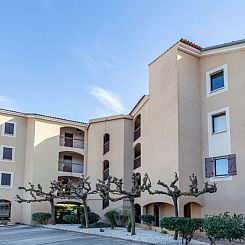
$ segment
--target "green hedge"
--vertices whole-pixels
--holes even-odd
[[[161,219],[160,224],[161,228],[164,228],[170,231],[173,231],[178,232],[181,234],[182,238],[182,243],[188,244],[191,240],[195,231],[198,230],[202,230],[203,220],[204,219],[196,218],[176,217],[165,217]]]
[[[47,224],[48,220],[51,218],[51,214],[49,213],[41,212],[37,212],[39,213],[33,213],[32,216],[32,220],[38,222],[40,224]]]
[[[92,212],[88,212],[88,215],[89,225],[92,224],[96,223],[99,219],[100,221],[100,216],[97,214]],[[84,212],[83,215],[82,213],[80,217],[81,225],[81,226],[85,226],[86,225],[85,221],[85,217]]]
[[[149,229],[151,229],[151,226],[154,225],[155,221],[155,217],[156,216],[147,214],[145,215],[140,215],[140,218],[143,223],[148,225]]]
[[[79,223],[79,219],[77,215],[75,214],[68,214],[63,216],[63,221],[69,224],[75,224]]]

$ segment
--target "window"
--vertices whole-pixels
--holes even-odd
[[[105,154],[109,151],[110,147],[110,136],[107,132],[105,135],[104,133],[103,142],[103,154]]]
[[[14,152],[14,148],[12,147],[6,146],[2,146],[2,160],[14,161],[13,160]]]
[[[103,162],[103,181],[107,180],[109,176],[109,162],[110,161],[106,160],[104,161]]]
[[[226,158],[218,158],[216,159],[215,160],[215,176],[223,176],[228,175],[228,159]]]
[[[109,205],[109,199],[107,198],[103,198],[102,201],[102,209],[104,209],[108,207]]]
[[[221,71],[220,71],[217,73],[209,75],[211,76],[211,92],[212,92],[219,89],[224,88],[224,74],[223,70]]]
[[[139,114],[136,118],[134,124],[134,141],[138,139],[141,135],[141,115]]]
[[[139,143],[137,144],[136,145],[134,149],[134,169],[135,169],[141,166],[141,144]]]
[[[226,131],[227,127],[226,122],[226,113],[224,112],[214,115],[212,115],[212,129],[213,133],[218,133]]]
[[[209,97],[223,92],[228,90],[228,76],[227,65],[225,64],[223,65],[206,72],[206,83],[207,97]]]
[[[225,155],[227,156],[214,157],[206,158],[205,161],[205,172],[206,178],[215,177],[226,176],[230,176],[237,175],[236,158],[236,154]]]
[[[0,187],[12,187],[12,173],[7,173],[4,172],[0,173]]]
[[[7,122],[4,124],[4,133],[5,135],[14,136],[15,134],[15,123]]]

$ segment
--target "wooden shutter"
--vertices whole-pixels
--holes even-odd
[[[205,174],[206,178],[209,178],[214,176],[214,162],[213,158],[205,158]]]
[[[236,154],[230,154],[232,155],[228,155],[227,160],[228,158],[228,171],[229,175],[234,176],[232,175],[237,175],[236,160]]]

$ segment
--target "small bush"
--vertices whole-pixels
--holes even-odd
[[[114,229],[117,224],[116,221],[117,220],[119,219],[119,212],[116,210],[111,210],[107,212],[104,214],[104,215],[107,220],[110,224],[111,225],[111,229]]]
[[[64,221],[69,224],[75,224],[79,223],[79,219],[77,215],[75,214],[68,214],[63,216],[63,221]]]
[[[101,222],[97,222],[97,223],[92,224],[88,227],[93,228],[104,228],[111,227],[111,225],[106,223]]]
[[[132,228],[132,224],[131,219],[128,219],[127,231],[130,232],[131,232]]]
[[[88,215],[89,225],[92,224],[96,223],[99,219],[100,221],[100,216],[97,214],[92,212],[88,212]],[[86,225],[84,212],[82,215],[81,213],[80,222],[81,220],[81,225],[84,226]]]
[[[215,244],[215,240],[228,239],[229,241],[238,240],[244,240],[245,236],[245,218],[243,214],[239,214],[229,215],[230,214],[226,213],[223,214],[211,216],[205,216],[203,224],[203,228],[206,233],[206,234],[210,240],[211,244]]]
[[[195,231],[198,230],[202,229],[203,221],[203,219],[196,218],[176,217],[166,217],[162,218],[160,223],[161,227],[171,231],[179,232],[181,234],[182,238],[182,243],[188,244],[191,240]]]
[[[51,218],[51,214],[49,213],[41,212],[37,212],[39,213],[33,213],[32,216],[32,220],[38,222],[40,224],[47,224],[48,220]]]
[[[140,218],[143,223],[148,225],[148,226],[150,230],[153,224],[154,226],[155,220],[155,216],[153,215],[148,215],[150,214],[146,215],[148,214],[144,215],[140,215]]]

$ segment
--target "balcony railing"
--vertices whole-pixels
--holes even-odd
[[[111,142],[106,142],[103,146],[103,154],[107,153],[109,150],[109,146],[110,144],[109,143]]]
[[[60,146],[63,146],[77,148],[84,149],[84,140],[75,138],[71,138],[62,136],[60,136]]]
[[[107,169],[103,172],[103,181],[107,180],[109,176],[109,168]]]
[[[58,165],[58,171],[66,172],[77,173],[83,173],[83,169],[84,165],[83,163],[78,163],[66,162],[60,161]]]
[[[139,128],[135,129],[134,134],[134,141],[138,139],[141,135],[141,127],[137,127]]]
[[[134,161],[134,169],[135,169],[141,166],[141,156],[139,156],[135,158]]]

